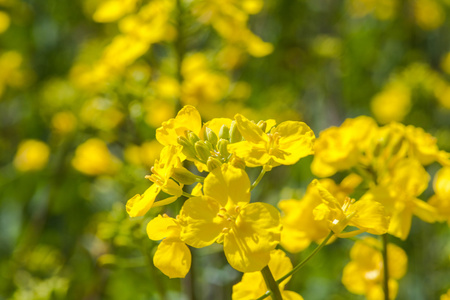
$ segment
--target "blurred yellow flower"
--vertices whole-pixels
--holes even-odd
[[[81,108],[79,116],[81,121],[85,124],[92,127],[104,130],[110,130],[116,127],[124,118],[124,114],[120,111],[115,102],[110,99],[98,97],[92,99],[85,102]]]
[[[62,111],[64,112],[59,112],[54,115],[53,116],[51,122],[52,126],[56,132],[60,133],[61,134],[66,134],[71,132],[75,129],[77,124],[77,120],[75,116],[71,112],[67,111]]]
[[[250,203],[250,181],[244,170],[225,164],[215,169],[207,176],[204,182],[204,196],[190,198],[184,204],[180,213],[180,223],[182,227],[181,239],[189,245],[198,248],[204,247],[216,242],[224,244],[225,256],[232,267],[241,272],[252,272],[259,271],[268,264],[270,257],[270,251],[274,249],[279,242],[280,238],[281,226],[277,209],[266,203]]]
[[[189,249],[184,242],[180,239],[181,227],[177,220],[164,214],[163,216],[159,215],[148,223],[147,228],[148,237],[152,240],[162,240],[157,249],[153,257],[154,265],[166,275],[170,278],[184,278],[189,271],[191,264],[191,254]]]
[[[109,152],[108,148],[105,142],[97,138],[91,138],[77,147],[74,158],[72,159],[72,163],[73,167],[82,173],[89,175],[96,176],[96,175],[113,174],[117,172],[121,164],[118,158],[113,155]]]
[[[261,166],[268,165],[273,166],[294,164],[300,159],[309,155],[313,154],[313,147],[315,136],[312,130],[304,122],[286,121],[274,127],[266,129],[271,131],[266,133],[258,126],[238,113],[235,117],[237,127],[245,140],[240,142],[234,143],[228,145],[228,151],[235,154],[244,160],[248,166]]]
[[[7,30],[9,28],[10,24],[10,19],[9,15],[2,11],[0,11],[0,34],[1,34]]]
[[[251,272],[243,274],[241,281],[233,286],[232,300],[247,300],[256,299],[266,293],[268,289],[266,285],[263,277],[260,272]],[[268,266],[275,280],[280,278],[292,270],[293,268],[291,261],[282,250],[273,250],[270,254],[270,259]],[[292,291],[284,290],[286,284],[287,284],[291,277],[289,277],[278,285],[283,299],[288,300],[303,300],[303,297]]]
[[[448,51],[442,59],[441,64],[441,66],[442,70],[448,74],[450,74],[450,50],[449,53]]]
[[[50,153],[50,149],[48,145],[42,141],[30,139],[29,140],[25,140],[20,143],[13,161],[13,164],[17,170],[24,172],[39,170],[45,167],[48,161]]]
[[[395,15],[398,3],[398,1],[394,0],[350,0],[348,7],[349,13],[354,17],[360,18],[365,16],[368,14],[373,13],[378,19],[383,20],[387,20],[392,19]]]
[[[326,237],[330,231],[327,220],[315,220],[313,209],[322,203],[321,197],[317,189],[313,184],[309,184],[305,194],[301,200],[292,199],[279,201],[278,205],[282,213],[281,222],[283,226],[280,245],[285,249],[291,253],[297,253],[307,248],[313,240],[319,244],[322,239]],[[322,179],[318,182],[333,194],[340,203],[343,203],[346,197],[353,192],[354,188],[361,182],[362,178],[355,174],[352,174],[347,177],[338,185],[331,179]]]
[[[386,173],[378,179],[378,184],[373,186],[360,198],[365,201],[371,200],[380,202],[385,208],[387,212],[391,217],[388,232],[393,235],[405,241],[410,232],[412,216],[415,215],[426,222],[432,223],[438,220],[438,215],[436,209],[429,204],[417,198],[427,188],[429,180],[429,175],[416,159],[403,159],[396,164],[391,173]]]
[[[431,206],[435,207],[437,212],[439,215],[442,221],[447,221],[450,226],[450,167],[444,167],[437,172],[434,179],[433,185],[435,193],[428,202]]]
[[[432,0],[414,0],[414,16],[417,23],[422,29],[427,30],[433,30],[439,27],[444,23],[445,19],[445,13],[444,9],[438,1]]]
[[[327,189],[323,187],[316,178],[312,183],[318,189],[322,202],[322,203],[315,208],[313,212],[316,220],[326,220],[330,229],[339,237],[346,237],[355,235],[363,232],[367,232],[378,235],[386,233],[388,231],[389,223],[389,218],[383,206],[378,202],[362,199],[355,202],[355,200],[348,197],[345,198],[343,203],[338,201]],[[358,228],[360,230],[344,233],[340,233],[348,226],[353,226]]]
[[[359,295],[364,295],[369,300],[385,300],[382,286],[383,282],[383,259],[380,251],[381,247],[381,242],[374,238],[366,236],[363,240],[355,242],[350,252],[351,261],[345,266],[343,271],[342,282],[347,289],[352,293]],[[387,246],[388,268],[389,280],[388,282],[390,299],[395,299],[398,291],[398,280],[405,275],[407,267],[407,257],[405,252],[399,247],[390,243]]]
[[[440,300],[450,300],[450,289],[449,289],[446,294],[441,295]]]
[[[338,171],[349,169],[355,166],[360,159],[362,150],[367,146],[373,136],[377,126],[375,122],[371,117],[361,116],[354,119],[346,119],[340,127],[331,127],[321,132],[319,137],[316,141],[314,147],[315,154],[311,167],[312,172],[319,177],[325,177],[333,175]]]
[[[101,2],[94,13],[93,17],[94,21],[99,22],[113,22],[117,20],[126,14],[132,12],[135,8],[137,0],[107,0]]]
[[[141,146],[134,145],[130,145],[125,148],[124,153],[124,158],[129,162],[135,165],[143,167],[149,168],[153,165],[155,161],[159,156],[159,154],[164,147],[156,140],[152,140],[147,142],[142,143]]]
[[[411,94],[410,90],[407,86],[402,83],[398,82],[393,82],[386,87],[371,100],[371,107],[372,111],[376,118],[381,124],[385,124],[394,121],[402,121],[409,112],[411,108]]]

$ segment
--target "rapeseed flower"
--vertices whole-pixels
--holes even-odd
[[[181,227],[177,219],[171,218],[165,214],[163,216],[159,215],[148,223],[147,228],[148,237],[153,240],[162,240],[155,253],[153,259],[154,265],[166,275],[170,278],[184,278],[190,269],[191,263],[191,254],[189,249],[184,242],[180,239]]]
[[[173,202],[182,195],[183,191],[182,192],[183,185],[182,183],[178,183],[171,178],[174,174],[175,168],[182,168],[181,161],[179,155],[181,150],[180,147],[170,145],[167,146],[161,151],[160,160],[156,160],[154,165],[151,170],[152,174],[145,177],[154,183],[141,195],[137,194],[128,200],[126,206],[127,211],[131,218],[144,215],[151,207],[165,205],[169,204]],[[173,196],[160,201],[155,203],[156,196],[162,191]]]
[[[339,202],[327,189],[322,186],[318,180],[315,180],[311,183],[316,186],[321,197],[322,203],[315,208],[313,212],[316,220],[326,220],[330,229],[339,237],[346,237],[355,235],[363,232],[367,232],[379,235],[387,232],[389,225],[389,218],[383,206],[378,202],[367,200],[360,200],[356,202],[347,196],[343,202]],[[359,230],[346,233],[340,233],[348,226],[353,226],[358,228]]]
[[[44,168],[48,161],[50,153],[50,149],[48,145],[41,141],[32,139],[28,139],[21,142],[18,147],[17,152],[14,158],[13,163],[14,167],[20,171],[24,172],[40,170]]]
[[[263,295],[268,290],[261,272],[249,272],[244,274],[240,282],[234,285],[232,297],[233,300],[246,300],[255,299]],[[270,254],[270,260],[268,266],[275,280],[280,278],[292,270],[293,268],[291,261],[282,250],[273,250]],[[286,284],[287,284],[291,277],[289,277],[278,285],[283,299],[290,300],[301,300],[304,298],[292,291],[284,290]]]
[[[223,243],[225,255],[230,265],[237,270],[243,272],[252,272],[259,271],[268,264],[270,257],[270,251],[274,249],[279,242],[281,229],[279,213],[275,207],[265,203],[250,203],[250,181],[245,171],[227,164],[215,169],[206,177],[203,188],[204,196],[190,198],[184,204],[180,213],[180,223],[182,227],[181,238],[186,244],[198,248],[208,246],[215,242]]]
[[[314,153],[313,147],[315,136],[312,130],[304,122],[286,121],[272,128],[268,127],[266,132],[257,125],[253,123],[238,113],[235,117],[236,124],[245,141],[235,143],[228,145],[228,151],[245,160],[246,164],[251,167],[269,165],[267,166],[290,165],[294,164],[300,159]]]
[[[444,167],[436,173],[433,185],[435,193],[428,202],[431,206],[435,207],[441,221],[447,221],[450,226],[450,167]]]
[[[366,236],[363,240],[355,242],[350,252],[351,261],[345,266],[343,271],[342,282],[347,289],[354,294],[365,295],[368,300],[385,300],[382,286],[383,282],[383,260],[381,252],[381,242],[374,238]],[[398,280],[405,275],[407,267],[407,257],[404,251],[399,247],[393,244],[387,244],[388,269],[389,278],[388,282],[390,299],[395,299],[398,291]]]

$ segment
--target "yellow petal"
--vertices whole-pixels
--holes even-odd
[[[179,241],[168,240],[164,239],[159,245],[155,254],[153,258],[154,265],[166,275],[170,278],[184,278],[188,272],[190,268],[191,264],[191,254],[189,248],[183,242]]]
[[[180,213],[180,219],[182,228],[181,237],[182,240],[189,245],[198,248],[204,247],[213,243],[220,235],[224,227],[224,223],[226,220],[218,216],[220,205],[218,202],[211,198],[204,196],[202,197],[194,197],[187,200],[184,204]]]
[[[282,296],[284,300],[303,300],[304,298],[300,295],[298,293],[291,291],[285,290],[281,292]]]
[[[349,225],[355,226],[368,232],[374,234],[383,234],[387,232],[389,225],[389,218],[385,210],[383,205],[378,202],[374,201],[366,200],[360,200],[350,206],[346,214],[351,214],[354,212],[357,214],[350,220]]]
[[[419,199],[414,199],[413,201],[414,205],[413,214],[417,216],[422,220],[429,223],[433,223],[439,220],[440,218],[437,209],[429,204]]]
[[[134,196],[128,200],[126,205],[126,209],[130,217],[143,216],[152,206],[154,202],[156,197],[159,193],[161,189],[158,185],[154,184],[148,188],[142,195],[138,194]]]
[[[258,126],[247,119],[243,116],[239,114],[238,113],[235,117],[236,123],[239,130],[241,134],[245,139],[247,141],[254,144],[258,144],[260,143],[264,144],[268,142],[269,140],[267,136]]]
[[[279,145],[279,149],[280,149],[289,154],[289,155],[284,158],[279,158],[275,157],[274,160],[281,164],[288,165],[296,163],[299,159],[314,153],[313,148],[315,137],[313,132],[305,123],[301,122],[290,121],[286,121],[278,125],[272,133],[280,133]]]
[[[165,216],[158,215],[158,216],[150,221],[147,225],[146,229],[148,237],[152,240],[161,240],[169,236],[179,236],[180,230],[179,226],[174,219],[169,217]]]
[[[193,132],[198,135],[200,131],[201,127],[201,117],[199,113],[195,107],[188,105],[182,108],[174,119],[171,119],[163,123],[161,127],[157,129],[156,134],[156,138],[161,144],[166,145],[178,145],[177,140],[178,136],[184,136],[186,131],[189,130]]]
[[[275,207],[265,203],[251,203],[242,208],[236,222],[236,226],[224,237],[224,251],[230,265],[237,270],[241,272],[250,272],[259,271],[268,264],[270,257],[270,251],[274,249],[279,242],[281,229],[279,213]]]
[[[206,178],[204,182],[204,191],[205,195],[213,198],[219,202],[221,206],[227,208],[238,205],[242,206],[250,201],[250,181],[245,171],[227,164],[224,164],[219,168],[214,169]]]

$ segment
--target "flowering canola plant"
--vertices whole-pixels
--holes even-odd
[[[174,219],[165,214],[153,218],[147,225],[147,235],[152,240],[161,241],[153,257],[154,265],[170,278],[184,278],[189,271],[193,260],[189,247],[202,248],[215,244],[222,245],[224,254],[230,266],[244,274],[241,281],[233,287],[233,299],[263,299],[267,297],[274,299],[303,299],[299,294],[284,289],[288,279],[316,254],[323,247],[337,238],[354,238],[361,233],[383,236],[382,242],[369,236],[357,242],[351,252],[352,262],[344,269],[343,284],[353,293],[366,295],[370,299],[394,299],[398,288],[397,280],[403,276],[405,269],[391,271],[392,276],[381,273],[397,255],[404,263],[407,259],[400,247],[386,243],[386,233],[407,239],[413,214],[430,223],[447,220],[447,202],[439,200],[448,194],[448,170],[444,168],[439,172],[435,185],[436,195],[428,203],[418,198],[428,185],[429,177],[423,166],[435,161],[447,166],[449,162],[449,154],[438,149],[433,138],[419,128],[393,123],[380,127],[369,116],[346,120],[343,125],[325,130],[317,141],[312,130],[304,122],[288,121],[278,124],[273,120],[254,122],[237,113],[233,119],[216,118],[204,123],[195,106],[185,105],[175,117],[164,122],[156,132],[156,138],[164,147],[151,170],[151,175],[146,176],[152,183],[144,193],[131,197],[125,206],[130,217],[141,217],[154,207],[167,206],[179,199],[181,208]],[[316,175],[326,177],[346,170],[348,174],[339,184],[331,179],[313,179],[302,200],[291,199],[279,201],[278,207],[253,199],[251,191],[259,184],[265,174],[280,165],[293,165],[302,158],[315,153],[311,168]],[[312,241],[319,243],[316,249],[294,268],[283,250],[293,253],[306,249]],[[252,184],[245,168],[260,168],[259,175]],[[352,195],[362,188],[363,194],[355,200]],[[190,194],[184,188],[189,185],[195,185]],[[437,214],[438,207],[443,207],[441,215]],[[394,256],[387,259],[387,252]]]

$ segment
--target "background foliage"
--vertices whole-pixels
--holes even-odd
[[[439,148],[450,152],[450,1],[436,0],[259,1],[107,0],[47,1],[0,0],[0,226],[0,299],[184,299],[230,299],[232,285],[240,280],[240,274],[229,267],[221,251],[203,250],[193,251],[194,265],[187,280],[169,280],[151,264],[157,244],[145,235],[147,220],[161,212],[156,209],[146,218],[129,219],[125,211],[125,200],[149,186],[144,178],[161,148],[155,140],[155,129],[185,104],[196,105],[205,120],[215,117],[233,117],[236,112],[243,113],[251,119],[303,120],[317,133],[333,125],[340,125],[347,116],[372,115],[382,124],[393,120],[421,127],[437,137]],[[394,241],[408,252],[409,262],[407,276],[400,281],[399,299],[435,299],[450,288],[450,244],[448,224],[427,224],[414,219],[411,236],[404,242]],[[290,282],[289,289],[301,293],[305,299],[361,299],[347,292],[340,281],[352,241],[340,240],[325,249]],[[313,178],[309,168],[312,158],[306,158],[295,166],[275,168],[255,190],[255,196],[275,205],[279,200],[302,196],[306,186]],[[302,259],[307,251],[291,257],[294,264]],[[433,175],[439,166],[432,165],[428,169]],[[427,199],[432,192],[431,185],[422,199]]]

